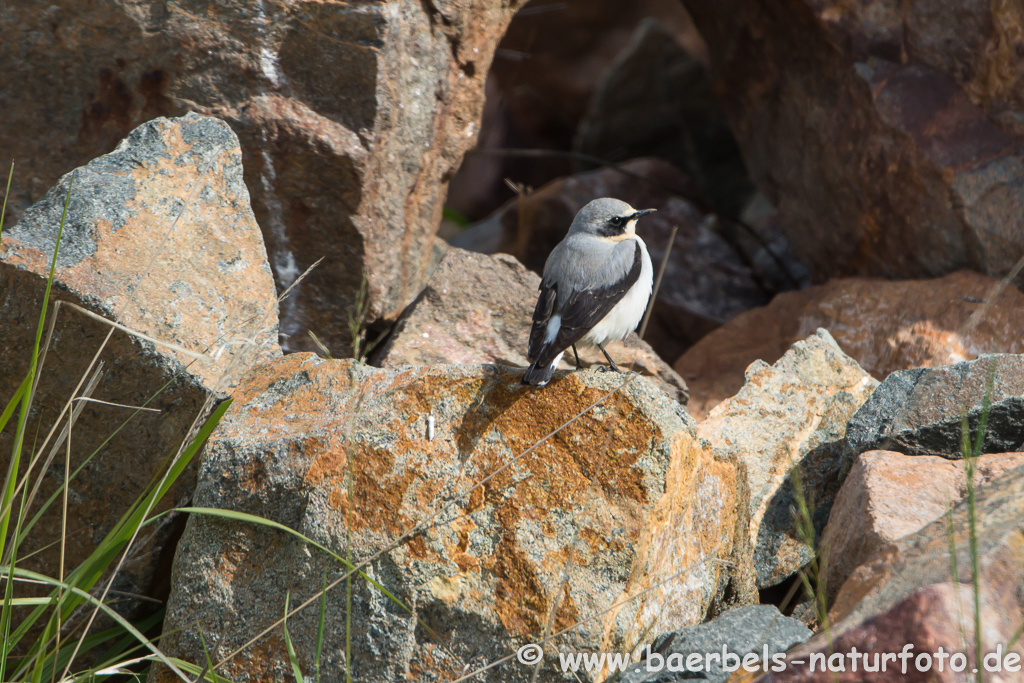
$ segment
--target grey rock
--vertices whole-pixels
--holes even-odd
[[[75,170],[50,300],[62,302],[47,313],[54,332],[39,381],[27,429],[42,441],[112,328],[70,308],[69,303],[159,341],[175,345],[172,349],[115,329],[99,359],[104,371],[91,398],[125,406],[145,406],[156,411],[139,413],[98,403],[85,404],[72,432],[71,467],[83,469],[70,482],[65,568],[77,566],[162,471],[208,399],[226,394],[251,365],[279,355],[276,294],[262,235],[249,204],[239,142],[229,126],[219,119],[192,114],[178,119],[156,118],[133,131],[111,152]],[[47,280],[71,178],[68,173],[1,236],[0,249],[0,404],[6,404],[28,371]],[[185,520],[174,515],[162,517],[137,542],[113,589],[163,599],[173,544]],[[52,576],[59,576],[61,505],[55,505],[39,520],[20,552],[33,555],[21,566]],[[189,499],[195,483],[194,463],[180,478],[153,513],[160,513]],[[63,479],[64,453],[46,471],[36,504],[50,496]],[[14,432],[9,428],[0,434],[0,471],[7,471]],[[139,602],[118,602],[119,608],[130,614]]]
[[[890,374],[871,397],[850,420],[846,436],[846,447],[851,457],[870,450],[889,450],[911,455],[939,455],[952,459],[963,458],[963,420],[966,416],[971,442],[976,439],[987,395],[990,405],[981,453],[996,453],[1020,451],[1024,441],[1024,356],[1012,354],[991,354],[974,360],[941,367],[904,370]]]
[[[664,658],[651,657],[620,677],[620,683],[673,683],[678,681],[701,680],[710,683],[723,683],[733,674],[722,666],[723,645],[730,654],[737,655],[738,660],[730,660],[730,667],[734,661],[741,672],[745,670],[742,665],[742,658],[749,654],[758,654],[758,664],[762,665],[767,651],[767,662],[771,667],[773,656],[809,639],[813,633],[800,621],[782,615],[774,605],[751,605],[727,611],[712,621],[659,636],[649,651]],[[668,670],[670,664],[681,664],[685,668],[686,657],[692,654],[699,654],[702,661],[701,670]],[[705,655],[717,653],[720,658],[708,660]]]

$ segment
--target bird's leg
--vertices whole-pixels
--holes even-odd
[[[576,369],[578,370],[582,369],[580,360],[577,349],[575,344],[572,344],[572,349],[574,353],[576,365]]]
[[[616,372],[622,372],[621,370],[615,363],[604,347],[603,344],[599,344],[598,347],[602,352],[606,358],[608,362],[611,369]]]

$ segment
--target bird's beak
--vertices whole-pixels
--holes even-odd
[[[656,209],[647,209],[645,210],[641,210],[636,212],[632,215],[630,220],[636,220],[644,216],[657,211]]]

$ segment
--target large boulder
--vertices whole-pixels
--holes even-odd
[[[450,247],[432,274],[423,292],[398,321],[396,328],[375,354],[373,363],[382,367],[452,363],[465,364],[491,363],[519,367],[527,366],[528,338],[541,277],[527,269],[514,258],[503,254],[492,256]],[[623,369],[631,368],[646,377],[669,396],[685,405],[689,396],[685,383],[649,346],[632,333],[626,340],[609,344],[606,349]],[[579,348],[583,366],[606,365],[606,359],[597,348]],[[562,369],[576,368],[571,352],[559,364]]]
[[[299,1],[190,0],[170,6],[159,0],[116,0],[100,3],[5,3],[0,12],[0,74],[0,149],[18,162],[20,181],[9,209],[16,217],[65,171],[113,148],[132,128],[149,119],[195,111],[224,117],[242,141],[246,181],[280,289],[322,256],[325,260],[282,306],[282,331],[290,348],[313,348],[305,330],[312,329],[335,354],[347,352],[351,341],[345,313],[356,305],[364,278],[370,295],[370,317],[394,316],[417,295],[428,273],[448,180],[477,136],[487,74],[494,51],[519,0],[394,0],[354,4]]]
[[[852,572],[876,555],[886,553],[894,543],[942,517],[967,495],[964,461],[952,461],[936,456],[911,456],[889,451],[868,451],[858,457],[835,499],[820,543],[824,559],[826,593],[830,603]],[[1010,470],[1024,465],[1024,453],[981,455],[973,464],[976,486],[986,484]],[[833,611],[848,612],[852,605],[834,606]]]
[[[878,383],[838,347],[826,331],[822,330],[795,345],[773,366],[757,361],[748,368],[744,385],[737,395],[718,405],[698,427],[699,438],[708,440],[718,457],[735,459],[744,472],[749,494],[745,517],[752,557],[736,557],[737,571],[751,570],[758,589],[777,585],[813,559],[816,540],[800,534],[795,518],[803,496],[816,535],[824,528],[835,495],[848,468],[844,456],[843,441],[848,420],[868,398]]]
[[[772,364],[794,343],[821,328],[827,329],[844,351],[880,382],[895,370],[945,365],[995,352],[1024,353],[1024,340],[1017,332],[1024,327],[1024,295],[1014,287],[1007,288],[997,280],[969,271],[960,271],[939,279],[890,281],[871,278],[840,278],[804,290],[780,293],[768,305],[742,313],[697,343],[675,362],[675,369],[685,378],[692,391],[690,412],[699,420],[719,402],[736,393],[742,385],[744,369],[757,359]]]
[[[65,568],[79,564],[143,492],[178,448],[207,398],[222,397],[253,364],[278,356],[276,293],[261,234],[252,212],[242,174],[242,154],[233,131],[221,120],[192,114],[179,119],[156,119],[131,132],[115,151],[75,170],[51,298],[76,305],[170,347],[116,329],[97,360],[105,366],[91,398],[125,406],[144,406],[155,411],[132,414],[131,410],[98,403],[85,403],[72,431],[71,467],[85,466],[70,482]],[[68,174],[1,235],[0,256],[0,402],[7,403],[28,370],[54,248],[72,174]],[[47,312],[54,324],[52,341],[39,380],[27,434],[40,434],[39,446],[92,362],[111,327],[66,306]],[[166,593],[170,554],[183,518],[162,518],[140,542],[113,587],[136,594]],[[59,575],[61,512],[58,504],[38,521],[21,553],[37,553],[20,565],[55,577]],[[188,500],[195,483],[195,468],[187,470],[154,513]],[[63,480],[63,450],[40,487],[36,503],[48,498]],[[10,427],[0,435],[0,471],[7,471],[14,433]]]
[[[549,253],[565,236],[576,213],[593,198],[607,196],[619,198],[637,208],[657,208],[657,212],[638,222],[637,233],[644,239],[656,269],[664,256],[673,225],[679,228],[655,303],[646,338],[663,358],[671,362],[697,340],[744,310],[767,303],[774,291],[763,283],[769,278],[747,265],[750,260],[718,232],[718,220],[682,197],[699,193],[691,179],[663,160],[644,158],[623,163],[620,170],[609,168],[559,179],[508,205],[453,240],[453,244],[478,251],[510,253],[532,270],[541,272]]]
[[[556,641],[561,650],[598,651],[604,641],[621,650],[639,618],[639,608],[630,600],[611,613],[627,586],[641,584],[644,567],[634,563],[654,508],[680,511],[676,545],[700,565],[706,552],[719,559],[731,549],[686,548],[715,538],[713,512],[728,524],[730,492],[710,477],[693,492],[698,464],[678,439],[693,439],[694,423],[680,405],[642,382],[594,370],[556,375],[542,390],[520,387],[518,371],[498,366],[446,365],[384,369],[296,353],[256,368],[235,392],[235,402],[207,444],[194,504],[261,515],[298,531],[343,556],[350,555],[442,638],[439,643],[401,607],[359,578],[353,582],[350,613],[343,585],[327,593],[326,620],[332,626],[324,642],[320,669],[326,681],[345,677],[346,614],[351,615],[351,674],[355,681],[397,681],[413,671],[432,677],[459,676],[552,633],[574,626]],[[205,662],[202,634],[215,664],[281,617],[287,590],[296,606],[342,575],[343,565],[280,530],[192,514],[178,550],[162,645],[166,653]],[[262,681],[291,675],[281,630],[277,628],[216,670],[238,680]],[[691,624],[699,622],[718,590],[721,562],[708,562],[710,571],[696,570],[689,580]],[[316,648],[317,608],[289,616],[288,627],[304,671],[310,670]],[[485,680],[529,680],[532,671],[512,660],[483,674]],[[549,659],[541,670],[542,681],[560,678]],[[690,538],[693,527],[708,531]]]
[[[855,673],[847,656],[843,672],[809,672],[808,663],[814,654],[827,659],[838,653],[852,653],[854,648],[873,665],[886,653],[911,652],[905,672],[900,661],[888,661],[886,671],[871,675],[872,680],[886,681],[965,680],[964,670],[976,669],[988,680],[1020,680],[1020,669],[1007,669],[1004,664],[1020,667],[1024,649],[1019,630],[1024,620],[1024,595],[1020,590],[1024,575],[1024,468],[1019,467],[978,488],[974,500],[964,500],[946,515],[898,542],[879,560],[847,580],[836,603],[856,606],[847,615],[835,614],[830,629],[791,651],[785,672],[771,673],[764,681],[864,681],[863,658],[859,662]],[[937,654],[940,647],[946,654],[943,674],[939,674]],[[920,656],[922,669],[930,663],[933,671],[921,671],[914,665]],[[954,664],[949,653],[962,653],[964,659]],[[857,600],[844,600],[845,591],[856,592]],[[990,673],[992,669],[997,662],[1003,666],[1001,674]],[[976,632],[975,614],[980,618],[981,633]],[[974,644],[980,640],[980,655]],[[951,672],[951,664],[960,667]]]
[[[850,421],[846,437],[847,447],[853,455],[876,449],[890,450],[912,455],[938,455],[953,459],[964,458],[964,439],[967,435],[973,445],[984,422],[985,435],[980,444],[982,454],[1020,451],[1024,446],[1024,432],[1020,429],[1024,416],[1024,355],[992,354],[978,359],[935,368],[910,369],[891,373]]]
[[[1013,3],[968,2],[950,6],[943,0],[840,2],[833,0],[786,0],[770,3],[753,0],[683,0],[706,42],[719,93],[755,182],[779,209],[783,228],[800,257],[818,281],[837,276],[935,277],[967,266],[992,276],[1006,275],[1024,252],[1024,237],[1018,226],[1024,200],[1024,167],[1020,55],[1024,53],[1019,7]]]

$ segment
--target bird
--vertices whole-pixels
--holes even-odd
[[[581,366],[576,344],[597,346],[605,356],[612,371],[621,372],[605,348],[606,343],[623,339],[636,328],[643,316],[652,293],[653,267],[645,244],[635,231],[637,220],[656,209],[636,210],[624,201],[607,197],[592,200],[577,213],[565,237],[552,251],[545,264],[529,337],[528,358],[530,364],[520,382],[525,385],[543,386],[547,384],[566,350],[572,347],[578,370]]]

